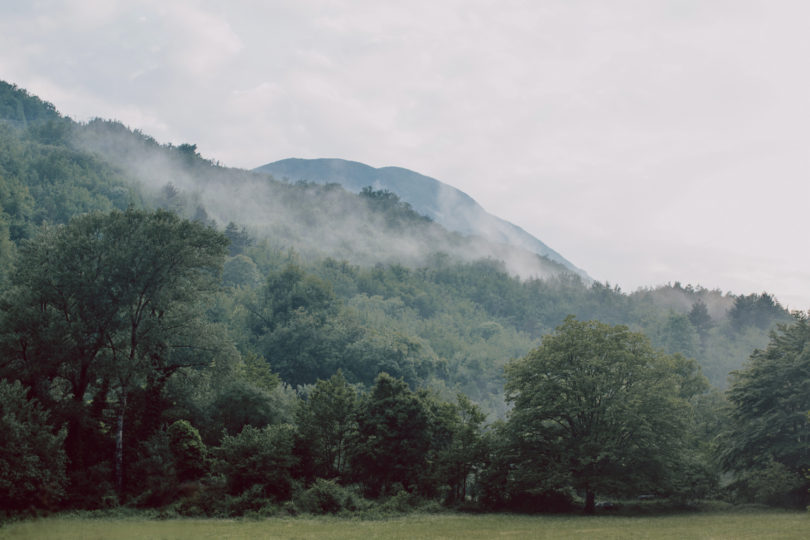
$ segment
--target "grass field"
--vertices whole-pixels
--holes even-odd
[[[0,538],[17,539],[195,539],[362,539],[522,539],[578,538],[587,539],[803,539],[810,538],[810,516],[805,512],[757,511],[748,513],[739,512],[683,514],[656,517],[578,516],[531,516],[502,514],[474,515],[449,514],[415,515],[384,520],[358,520],[335,518],[272,518],[264,520],[186,519],[157,520],[56,517],[7,524],[0,529]]]

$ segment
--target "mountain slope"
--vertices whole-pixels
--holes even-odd
[[[587,274],[542,242],[518,226],[488,213],[473,199],[463,192],[436,179],[399,167],[374,168],[361,163],[339,159],[304,159],[292,158],[269,163],[253,170],[291,181],[302,180],[315,183],[338,183],[350,191],[359,192],[365,187],[370,186],[375,189],[386,189],[398,195],[417,212],[427,216],[447,229],[468,236],[479,236],[489,241],[521,248],[543,256],[558,263],[589,281]]]
[[[422,207],[421,213],[440,216],[441,183],[412,181],[416,173],[396,168],[378,169],[331,159],[332,173],[322,182],[345,180],[348,184],[289,183],[263,173],[225,168],[197,154],[195,144],[165,145],[118,122],[96,119],[82,125],[60,115],[53,106],[12,85],[0,83],[0,294],[5,288],[14,265],[15,248],[39,232],[42,223],[61,224],[82,213],[129,208],[165,208],[236,234],[242,242],[234,245],[224,285],[245,288],[236,295],[230,288],[215,311],[224,321],[232,311],[234,331],[248,341],[253,338],[243,319],[252,296],[267,276],[294,262],[330,285],[352,313],[373,331],[355,352],[366,358],[389,358],[402,354],[402,343],[418,343],[424,357],[439,357],[446,389],[459,389],[478,400],[496,400],[490,409],[503,411],[501,368],[508,359],[524,356],[537,340],[571,314],[582,320],[596,319],[609,324],[626,324],[644,331],[658,348],[698,359],[714,385],[724,386],[728,372],[742,367],[750,352],[768,344],[768,329],[776,322],[790,322],[790,315],[767,294],[740,296],[677,284],[628,294],[599,283],[585,284],[562,265],[527,249],[452,232],[420,215],[389,192],[351,193],[367,186],[384,187],[379,177],[393,178],[388,189],[404,193],[416,189],[411,199]],[[289,171],[276,173],[279,178],[319,178]],[[695,318],[691,312],[702,304],[707,316]],[[515,275],[546,277],[538,280],[518,280]],[[454,190],[462,206],[465,194]],[[392,182],[404,178],[404,186]]]

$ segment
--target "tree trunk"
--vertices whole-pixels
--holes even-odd
[[[588,489],[586,492],[586,499],[584,511],[585,514],[595,514],[595,494],[592,490]]]
[[[116,446],[115,453],[115,470],[116,488],[118,495],[119,503],[123,503],[123,435],[124,417],[127,399],[125,392],[122,397],[122,400],[117,420]]]

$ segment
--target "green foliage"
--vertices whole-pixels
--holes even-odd
[[[294,439],[294,427],[287,424],[280,424],[258,429],[248,425],[236,436],[225,435],[222,439],[221,444],[215,451],[218,460],[217,469],[227,478],[227,491],[231,494],[237,495],[254,488],[256,494],[278,500],[284,500],[290,498],[292,487],[292,471],[296,464],[296,459],[293,453]]]
[[[306,274],[302,267],[290,263],[280,271],[269,275],[261,294],[260,304],[252,309],[250,322],[256,348],[265,358],[270,358],[276,371],[287,381],[293,384],[310,383],[320,377],[324,378],[332,374],[336,368],[335,358],[340,338],[338,328],[334,323],[338,308],[338,303],[327,283],[314,276]]]
[[[174,459],[176,475],[179,482],[184,482],[200,478],[206,471],[207,450],[200,436],[199,431],[186,420],[177,420],[168,427],[169,449]]]
[[[721,463],[726,470],[742,472],[749,471],[759,486],[763,478],[778,477],[774,463],[799,477],[810,467],[810,422],[807,417],[810,406],[810,324],[806,318],[800,317],[791,325],[783,325],[773,334],[766,349],[754,351],[745,369],[732,374],[732,383],[727,393],[730,404],[729,423],[721,441],[720,452]],[[806,492],[794,504],[806,504]],[[760,486],[752,491],[763,492]],[[756,471],[770,471],[757,475]],[[791,484],[785,483],[785,490]]]
[[[356,508],[355,496],[353,492],[337,484],[335,481],[318,478],[310,487],[297,495],[294,500],[296,508],[303,512],[314,514],[333,514],[339,512],[344,509],[352,510]]]
[[[37,123],[60,118],[53,104],[43,101],[36,97],[31,95],[25,90],[4,81],[0,81],[0,119],[22,127]]]
[[[225,229],[224,233],[229,241],[229,257],[236,257],[241,254],[255,242],[250,236],[244,226],[240,227],[233,222],[229,222]]]
[[[60,378],[68,382],[74,400],[82,401],[89,386],[100,376],[117,376],[116,384],[123,384],[146,366],[166,376],[182,365],[197,364],[201,361],[193,347],[178,347],[176,343],[199,331],[200,317],[194,310],[201,294],[213,287],[226,243],[219,233],[164,212],[151,213],[130,210],[106,214],[90,214],[74,220],[66,227],[48,228],[21,249],[19,268],[13,279],[14,287],[3,303],[8,315],[4,318],[5,352],[20,372],[31,378]]]
[[[338,372],[326,381],[318,380],[306,399],[299,408],[296,415],[296,422],[299,433],[299,446],[305,449],[305,453],[309,458],[312,475],[322,478],[341,478],[347,471],[351,443],[357,432],[357,423],[356,416],[359,402],[356,391],[344,378],[342,372]]]
[[[259,388],[268,392],[271,392],[279,386],[281,381],[278,375],[272,372],[269,365],[265,359],[254,354],[248,354],[242,357],[242,362],[239,366],[239,376]]]
[[[371,383],[370,376],[385,372],[414,384],[424,380],[433,369],[436,360],[430,349],[423,340],[396,331],[369,329],[359,329],[356,338],[346,346],[343,356],[346,370],[352,374],[353,379],[366,383]]]
[[[363,324],[355,310],[337,298],[328,282],[306,271],[298,264],[289,263],[277,271],[271,271],[255,305],[249,305],[250,347],[269,359],[273,367],[285,381],[295,385],[313,383],[318,379],[326,379],[341,368],[349,380],[371,384],[378,373],[385,371],[411,382],[423,381],[436,364],[435,356],[423,340],[389,328],[374,328]]]
[[[705,347],[705,341],[709,332],[715,325],[715,323],[709,313],[706,304],[701,300],[699,299],[694,302],[688,316],[690,322],[697,332],[700,338],[701,342]]]
[[[54,144],[41,142],[37,139],[20,139],[17,133],[3,129],[0,123],[0,147],[7,151],[0,158],[0,185],[0,203],[10,218],[12,240],[28,237],[42,223],[65,223],[78,214],[96,211],[109,211],[115,208],[122,210],[140,201],[134,190],[126,185],[126,180],[120,173],[96,157],[74,149],[64,143]]]
[[[461,503],[466,500],[471,482],[471,476],[481,470],[485,461],[486,449],[483,439],[483,425],[485,416],[478,407],[462,394],[458,394],[455,403],[443,402],[430,395],[421,397],[427,406],[431,433],[428,457],[428,466],[422,474],[420,481],[420,490],[423,494],[434,496],[441,493],[447,503]]]
[[[170,437],[166,430],[158,430],[146,439],[139,442],[137,456],[130,466],[129,471],[130,481],[128,485],[128,490],[131,495],[130,504],[138,507],[152,508],[165,506],[178,498],[179,492],[179,485],[175,465],[175,456],[170,447]]]
[[[22,246],[11,289],[3,296],[0,324],[0,350],[5,361],[0,367],[0,375],[14,374],[32,387],[32,393],[69,423],[66,444],[71,473],[87,478],[86,470],[103,462],[111,434],[118,441],[115,462],[118,491],[122,492],[125,448],[124,421],[130,404],[141,404],[141,410],[132,409],[134,420],[147,430],[140,436],[149,437],[149,427],[141,419],[152,419],[151,429],[155,429],[160,412],[151,409],[162,401],[162,391],[168,378],[183,367],[208,365],[215,356],[229,354],[228,342],[222,342],[219,330],[206,322],[199,304],[218,282],[226,241],[218,232],[161,211],[153,213],[131,210],[83,215],[65,226],[45,228],[38,236]],[[115,433],[111,433],[109,416],[115,414]]]
[[[13,383],[0,379],[0,431],[3,441],[0,445],[0,508],[9,511],[19,511],[31,508],[52,508],[63,498],[67,479],[65,474],[66,458],[63,445],[66,434],[64,428],[56,431],[49,421],[49,415],[36,400],[28,399],[27,390],[18,380]]]
[[[382,372],[377,378],[374,386],[362,402],[357,416],[358,426],[357,444],[352,459],[352,469],[359,480],[365,484],[370,494],[374,496],[390,492],[395,483],[411,491],[417,488],[419,478],[426,466],[427,453],[430,446],[430,430],[428,413],[422,401],[401,379],[396,379]]]
[[[366,202],[371,210],[384,215],[389,226],[404,226],[409,224],[422,222],[427,223],[431,222],[430,218],[421,215],[414,211],[409,203],[403,201],[394,193],[388,190],[374,190],[370,185],[361,190],[360,195]]]
[[[246,426],[262,428],[268,425],[292,421],[297,403],[297,397],[288,387],[280,385],[271,387],[260,378],[252,380],[238,374],[230,373],[222,382],[215,381],[216,386],[210,401],[205,405],[207,422],[206,439],[219,436],[223,431],[231,436],[237,434]]]
[[[729,487],[733,501],[744,503],[754,503],[784,507],[803,507],[806,500],[805,496],[808,485],[806,478],[785,465],[776,461],[770,461],[754,469],[743,471]]]
[[[6,285],[8,277],[12,271],[12,267],[15,256],[16,248],[9,238],[9,229],[7,221],[2,211],[2,207],[0,205],[0,292],[4,289]]]
[[[613,327],[595,321],[579,322],[570,316],[555,332],[544,339],[542,345],[523,359],[511,363],[507,368],[507,399],[515,404],[508,423],[518,455],[517,472],[525,486],[544,492],[571,486],[587,493],[586,511],[593,511],[594,493],[663,492],[669,489],[672,466],[683,452],[683,438],[687,430],[690,407],[679,394],[683,378],[660,354],[654,351],[645,337],[622,326]]]
[[[766,293],[754,294],[740,296],[735,299],[734,305],[729,311],[728,315],[732,326],[735,330],[740,331],[749,326],[755,326],[765,330],[771,325],[773,318],[785,320],[785,311],[774,297]]]
[[[261,284],[261,278],[257,267],[253,260],[244,255],[238,254],[227,259],[224,266],[223,273],[223,284],[230,287],[237,288],[237,287],[254,288]]]
[[[692,324],[690,319],[687,315],[671,312],[662,323],[657,336],[656,342],[667,352],[672,354],[677,353],[682,354],[690,358],[694,358],[700,355],[700,342],[699,335]]]
[[[164,145],[117,122],[98,119],[79,125],[21,89],[1,83],[0,100],[0,378],[21,379],[55,424],[64,425],[70,505],[96,507],[120,501],[111,491],[114,470],[130,478],[116,487],[138,505],[162,505],[181,497],[189,512],[226,515],[266,511],[273,502],[290,496],[293,476],[305,483],[314,502],[340,488],[317,478],[360,482],[389,509],[412,508],[419,495],[457,504],[473,497],[493,507],[548,508],[571,505],[571,487],[618,494],[656,491],[684,499],[715,493],[717,472],[710,455],[719,448],[724,464],[737,475],[736,494],[758,500],[778,500],[769,490],[801,469],[807,442],[795,412],[807,404],[789,393],[805,394],[803,370],[778,364],[774,382],[761,375],[734,375],[728,414],[720,393],[708,393],[703,373],[720,388],[728,372],[740,368],[753,349],[767,346],[769,329],[788,314],[768,293],[740,296],[677,284],[627,294],[607,283],[586,284],[570,274],[522,281],[498,258],[472,260],[470,253],[493,252],[475,240],[450,234],[416,213],[394,193],[366,188],[358,197],[335,185],[293,184],[219,166],[199,155],[195,144]],[[222,456],[252,445],[272,447],[278,456],[281,491]],[[560,324],[577,335],[572,362],[560,362],[561,336],[542,337]],[[507,424],[485,427],[484,416],[504,418],[509,408],[503,394],[504,366],[516,357],[508,372],[508,396],[516,405]],[[198,482],[206,449],[220,443],[218,473]],[[769,359],[803,357],[801,338]],[[182,492],[179,482],[187,479],[210,488],[193,495]],[[553,368],[559,377],[541,381],[531,365]],[[227,222],[223,234],[212,229],[209,213]],[[253,204],[262,212],[262,223],[249,221]],[[568,314],[605,323],[575,323]],[[589,355],[590,349],[606,346],[606,355]],[[152,213],[133,209],[143,206],[166,209]],[[724,425],[734,434],[715,440]],[[755,391],[769,398],[746,402]],[[281,435],[293,421],[296,435]]]

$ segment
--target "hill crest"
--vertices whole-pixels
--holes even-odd
[[[292,182],[303,181],[321,184],[336,183],[357,194],[364,188],[370,186],[376,190],[385,189],[396,194],[417,212],[428,217],[449,230],[467,236],[478,236],[492,242],[514,246],[538,254],[558,263],[586,280],[592,281],[586,272],[576,266],[550,247],[520,227],[489,213],[471,197],[462,191],[438,180],[405,168],[392,166],[377,168],[358,162],[333,158],[304,159],[298,158],[289,158],[266,164],[253,170]]]

